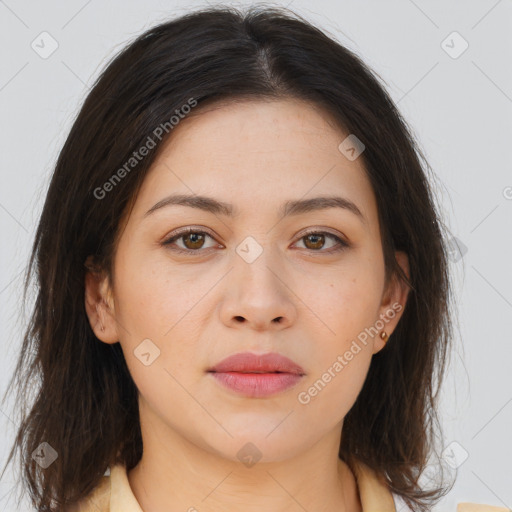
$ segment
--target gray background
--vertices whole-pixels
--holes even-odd
[[[512,140],[512,4],[511,0],[449,1],[395,0],[391,1],[319,0],[312,2],[297,0],[281,2],[311,20],[358,54],[381,76],[421,144],[438,178],[436,192],[445,223],[464,254],[454,251],[451,263],[458,302],[459,326],[448,375],[440,398],[446,462],[455,467],[457,483],[435,511],[455,511],[457,502],[472,501],[512,508],[512,386],[510,377],[512,366],[512,284],[511,259],[512,171],[509,153]],[[0,342],[1,346],[0,389],[4,393],[26,320],[19,317],[22,278],[52,168],[78,109],[100,70],[119,49],[151,25],[207,3],[121,0],[102,2],[95,0],[45,1],[0,0],[0,105],[1,109],[0,194]],[[2,464],[6,458],[16,425],[7,403],[0,414]],[[10,471],[0,483],[0,510],[14,510],[13,475]],[[49,58],[42,58],[30,45],[41,44],[41,33],[47,31],[59,46]],[[45,39],[45,50],[51,48],[49,39]],[[469,46],[461,55],[465,40]],[[229,5],[249,5],[247,1]],[[451,35],[455,30],[463,39]]]

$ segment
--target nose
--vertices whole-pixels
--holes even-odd
[[[280,330],[290,327],[295,322],[297,314],[296,304],[297,296],[286,282],[286,275],[282,268],[270,262],[268,258],[264,258],[263,253],[257,260],[249,264],[241,259],[235,262],[235,267],[226,281],[221,309],[221,319],[227,326],[237,328],[243,327],[252,329],[256,331],[273,330]]]

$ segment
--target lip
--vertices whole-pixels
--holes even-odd
[[[305,373],[302,367],[290,359],[277,353],[255,354],[248,352],[231,355],[207,371],[220,383],[231,390],[249,397],[266,397],[286,390],[294,386],[301,380]]]
[[[302,367],[290,359],[278,353],[273,352],[262,354],[256,354],[249,352],[245,352],[232,355],[222,360],[216,365],[207,371],[220,373],[225,372],[254,373],[258,372],[267,373],[279,372],[300,375],[306,374]]]

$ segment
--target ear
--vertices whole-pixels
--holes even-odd
[[[106,343],[111,344],[118,342],[119,340],[115,315],[113,295],[107,275],[96,267],[93,262],[93,256],[89,256],[85,263],[87,270],[85,276],[85,309],[92,329],[98,339]]]
[[[404,311],[410,288],[408,284],[406,283],[395,274],[391,279],[384,293],[379,312],[380,323],[384,324],[381,330],[379,328],[379,335],[375,336],[374,353],[378,352],[384,347],[386,343],[380,336],[380,332],[386,332],[389,338],[395,329]],[[395,259],[409,280],[410,276],[409,259],[406,253],[402,251],[395,251]]]

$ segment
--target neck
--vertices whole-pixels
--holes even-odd
[[[128,479],[133,492],[142,509],[154,512],[198,512],[238,512],[242,506],[245,512],[259,512],[263,510],[273,512],[291,512],[307,510],[323,511],[358,512],[362,510],[355,479],[348,465],[338,458],[339,435],[326,436],[310,449],[285,460],[257,463],[251,466],[242,464],[237,460],[231,460],[201,448],[168,428],[159,433],[152,423],[150,437],[143,435],[144,453],[137,466],[128,472]]]

